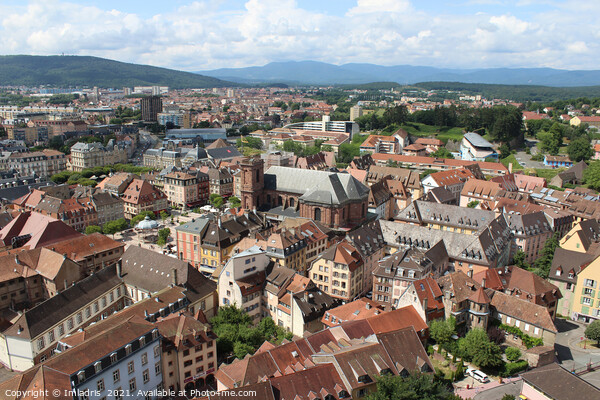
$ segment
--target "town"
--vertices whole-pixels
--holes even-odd
[[[17,400],[35,397],[35,392],[62,399],[225,399],[231,397],[280,400],[386,399],[394,391],[422,390],[415,398],[465,399],[600,399],[600,98],[577,98],[543,102],[518,101],[453,90],[389,87],[283,86],[178,89],[162,86],[67,88],[13,86],[0,88],[0,365],[0,397]]]

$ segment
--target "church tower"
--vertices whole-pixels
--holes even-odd
[[[241,204],[243,209],[251,209],[260,207],[262,205],[262,201],[264,186],[264,161],[260,158],[248,158],[240,163],[241,173],[240,191],[241,193]]]

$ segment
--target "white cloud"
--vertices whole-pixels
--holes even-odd
[[[600,11],[600,4],[571,0],[557,7],[548,7],[532,17],[516,16],[508,12],[496,14],[444,14],[419,11],[407,0],[359,0],[341,17],[303,9],[301,0],[249,0],[237,10],[222,11],[220,1],[196,1],[169,12],[145,18],[137,14],[88,6],[56,0],[45,1],[39,0],[20,7],[0,5],[0,54],[68,54],[93,55],[130,62],[142,63],[194,71],[205,69],[262,65],[271,61],[292,60],[313,60],[336,63],[369,62],[387,65],[405,64],[460,67],[549,66],[564,68],[597,68],[600,47],[596,44],[600,34],[588,17]]]

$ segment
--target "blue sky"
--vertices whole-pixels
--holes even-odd
[[[569,69],[596,69],[600,53],[600,33],[595,22],[600,14],[600,1],[592,0],[259,0],[168,1],[112,0],[99,1],[23,0],[0,0],[0,54],[64,54],[92,55],[125,61],[193,71],[225,67],[241,67],[265,64],[272,61],[313,60],[339,64],[350,62],[368,62],[386,65],[402,64],[465,68],[513,67],[549,67]]]

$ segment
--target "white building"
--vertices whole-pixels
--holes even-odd
[[[498,154],[494,149],[492,144],[476,133],[472,132],[468,132],[463,137],[460,150],[462,160],[479,161],[485,161],[485,159],[490,158],[498,159]]]
[[[357,123],[352,121],[331,121],[330,116],[324,115],[321,121],[317,121],[301,122],[289,124],[283,127],[290,129],[306,130],[345,133],[349,135],[351,140],[353,135],[359,133],[360,129]]]
[[[219,305],[235,305],[243,309],[254,319],[259,319],[263,316],[262,301],[263,290],[266,278],[266,271],[269,264],[270,260],[264,251],[257,246],[254,246],[244,251],[234,255],[229,259],[219,274],[218,283]]]

